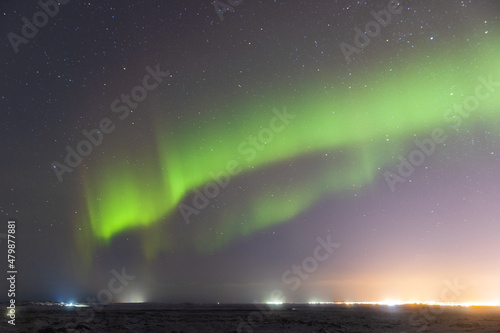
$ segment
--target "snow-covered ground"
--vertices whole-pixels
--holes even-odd
[[[198,305],[194,304],[174,305],[149,303],[133,304],[111,304],[104,306],[97,304],[84,307],[68,307],[53,303],[31,303],[16,307],[16,326],[7,324],[7,316],[0,325],[0,332],[173,332],[195,333],[252,332],[291,332],[326,333],[345,332],[500,332],[500,307],[435,307],[411,305],[396,306],[356,305],[296,305],[284,304],[269,311],[269,306],[243,305]]]

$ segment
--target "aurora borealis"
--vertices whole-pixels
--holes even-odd
[[[345,151],[351,163],[345,166],[334,163],[325,168],[311,167],[311,174],[301,174],[285,192],[279,193],[284,184],[275,184],[276,191],[258,191],[245,198],[252,226],[236,226],[232,218],[220,221],[220,227],[232,237],[244,235],[290,219],[303,212],[325,195],[355,188],[360,189],[373,182],[383,168],[389,168],[394,156],[410,144],[413,135],[424,136],[426,128],[449,123],[458,124],[454,116],[459,116],[451,107],[472,92],[480,82],[468,78],[484,78],[500,77],[498,56],[499,49],[484,42],[489,47],[472,49],[468,58],[464,51],[458,58],[452,54],[456,47],[422,56],[403,68],[378,68],[365,77],[358,79],[365,84],[345,88],[335,87],[331,96],[311,93],[303,100],[281,110],[258,110],[258,106],[246,106],[249,110],[236,119],[220,120],[216,123],[203,120],[182,127],[182,131],[172,131],[157,125],[155,132],[157,151],[136,159],[149,161],[140,170],[128,165],[123,166],[105,165],[97,171],[98,175],[87,183],[87,204],[93,237],[108,240],[116,233],[142,225],[158,224],[175,213],[180,204],[181,215],[188,218],[200,214],[200,210],[181,202],[196,189],[203,192],[203,186],[208,183],[216,184],[215,196],[224,189],[215,181],[218,175],[230,182],[233,177],[276,164],[301,158],[309,158],[330,152]],[[481,102],[481,108],[469,122],[494,120],[498,115],[495,109],[500,104],[500,97],[493,95]],[[230,173],[227,166],[232,160],[236,172]],[[499,84],[493,80],[492,94]],[[387,75],[392,71],[398,71],[398,76]],[[260,132],[264,127],[269,129],[263,136]],[[303,90],[315,83],[304,84]],[[449,119],[444,119],[443,114],[448,114]],[[446,63],[440,61],[445,56]]]
[[[241,3],[221,21],[212,4],[149,1],[132,4],[108,1],[103,5],[70,2],[16,55],[8,40],[4,40],[6,86],[2,95],[6,116],[4,156],[9,156],[1,171],[5,183],[1,213],[17,219],[25,238],[25,266],[32,272],[44,271],[42,279],[25,296],[42,298],[93,295],[109,278],[109,271],[123,267],[137,278],[119,298],[170,301],[250,302],[267,297],[274,288],[288,289],[281,283],[282,272],[311,254],[317,237],[329,235],[342,246],[296,291],[285,293],[288,301],[308,301],[312,299],[378,301],[388,297],[404,301],[417,298],[426,301],[438,297],[442,280],[457,277],[470,287],[462,296],[465,301],[500,299],[500,291],[494,282],[500,271],[492,267],[498,248],[498,178],[500,90],[499,6],[493,1],[452,1],[436,4],[420,1],[400,1],[401,11],[347,62],[341,43],[357,44],[352,40],[389,2],[336,1],[304,5],[287,1]],[[82,161],[59,179],[53,162],[64,164],[68,146],[75,150],[86,137],[82,132],[98,128],[103,119],[109,119],[114,126]],[[442,132],[431,153],[419,153],[425,160],[405,176],[399,175],[400,162],[421,149],[417,144],[433,137],[435,128]],[[6,33],[31,11],[13,3],[7,9]],[[147,95],[133,107],[123,99],[148,84]],[[144,77],[155,67],[169,73],[152,87]],[[19,278],[27,285],[35,282],[27,276]],[[392,183],[387,174],[402,179]]]

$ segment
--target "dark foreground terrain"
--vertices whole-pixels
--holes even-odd
[[[445,307],[417,305],[390,306],[362,305],[293,305],[289,304],[277,306],[255,305],[176,305],[145,303],[141,304],[122,304],[96,305],[85,307],[68,307],[45,303],[20,305],[16,309],[15,326],[9,325],[7,315],[0,325],[0,332],[166,332],[205,333],[218,332],[292,332],[325,333],[350,332],[500,332],[500,308],[492,307]]]

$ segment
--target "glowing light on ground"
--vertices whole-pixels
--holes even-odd
[[[145,303],[146,301],[143,297],[139,295],[139,296],[130,297],[123,301],[123,303]]]
[[[308,302],[308,304],[313,305],[318,305],[331,304],[335,304],[335,302],[331,302],[317,301],[312,301]]]
[[[380,302],[380,305],[394,306],[399,305],[401,305],[405,303],[401,301],[385,300],[387,301]]]
[[[447,302],[425,301],[413,301],[409,302],[399,301],[386,300],[384,301],[362,302],[353,301],[345,302],[308,302],[308,304],[325,304],[348,305],[378,305],[389,306],[412,305],[416,305],[439,306],[452,306],[471,307],[475,306],[479,307],[483,306],[500,307],[500,301],[494,302]]]
[[[65,303],[63,302],[62,304],[67,307],[88,307],[88,305],[75,303],[69,302],[71,303]]]

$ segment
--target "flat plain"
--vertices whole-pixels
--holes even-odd
[[[8,325],[6,316],[0,325],[1,332],[141,332],[211,333],[256,332],[266,333],[277,332],[301,333],[376,332],[500,332],[500,307],[449,307],[418,305],[401,305],[397,306],[375,305],[327,305],[285,304],[277,306],[246,304],[169,304],[149,303],[90,305],[86,307],[74,307],[62,306],[51,303],[26,303],[16,308],[16,326]]]

